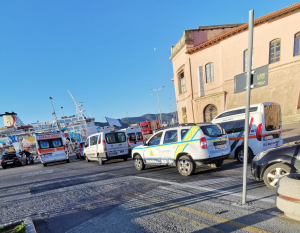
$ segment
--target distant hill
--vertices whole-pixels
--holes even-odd
[[[126,118],[122,118],[121,121],[124,128],[128,127],[128,121],[129,119],[129,123],[132,124],[140,123],[146,121],[159,120],[160,118],[159,112],[155,117],[155,114],[145,114],[139,117],[128,117],[128,119]],[[174,111],[170,113],[163,113],[161,114],[162,118],[162,122],[166,122],[166,123],[171,121],[174,116]],[[101,127],[105,126],[109,126],[107,122],[95,122],[95,124],[101,126]],[[178,113],[176,112],[175,112],[176,115]]]

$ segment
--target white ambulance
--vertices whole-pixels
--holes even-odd
[[[248,157],[250,162],[256,154],[266,150],[283,144],[283,140],[281,136],[282,130],[282,120],[280,104],[269,102],[267,103],[263,103],[255,104],[250,106],[249,136],[249,155]],[[212,123],[220,125],[225,130],[229,137],[231,150],[230,157],[236,158],[238,162],[242,163],[243,161],[244,136],[245,116],[245,107],[238,107],[240,108],[231,109],[223,112],[217,116],[212,120]]]
[[[57,133],[37,133],[35,134],[36,144],[38,152],[38,154],[42,163],[45,167],[50,163],[52,163],[62,161],[70,162],[69,155],[61,133],[59,132],[55,132]]]

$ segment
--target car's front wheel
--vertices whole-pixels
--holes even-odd
[[[145,169],[145,165],[140,155],[136,155],[134,158],[134,164],[137,170],[143,170]]]
[[[3,169],[6,169],[8,167],[6,166],[2,166]]]
[[[86,162],[90,162],[90,161],[86,155],[84,155]]]
[[[195,170],[196,166],[195,162],[188,156],[186,155],[180,157],[177,163],[177,167],[180,174],[184,176],[189,176],[193,174]]]
[[[271,189],[275,190],[279,179],[284,176],[294,172],[294,169],[291,167],[285,164],[279,163],[277,163],[273,165],[269,167],[268,167],[264,173],[263,178],[264,182],[269,189]]]

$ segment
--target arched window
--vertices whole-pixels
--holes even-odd
[[[281,40],[280,39],[276,39],[270,42],[270,48],[269,55],[270,53],[269,60],[269,64],[271,64],[279,61],[280,59]]]
[[[208,83],[214,81],[214,67],[212,62],[209,63],[205,65],[206,71],[206,83]]]
[[[294,43],[294,56],[299,55],[300,55],[300,32],[299,32],[295,34]]]
[[[204,122],[211,122],[218,114],[217,107],[215,105],[211,104],[210,104],[206,106],[204,110]]]

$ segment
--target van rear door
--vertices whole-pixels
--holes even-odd
[[[129,150],[128,142],[126,136],[124,132],[110,132],[105,134],[105,138],[106,144],[107,153],[108,157],[111,157],[125,155],[129,153],[128,148]]]
[[[210,157],[222,156],[223,155],[228,154],[228,139],[226,135],[222,135],[222,129],[217,125],[208,125],[204,126],[200,126],[201,129],[205,136],[207,143],[207,150],[209,151]]]

